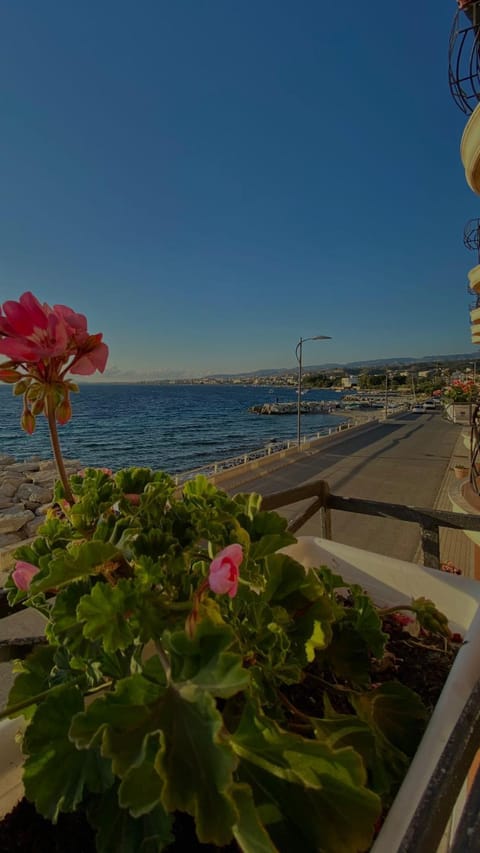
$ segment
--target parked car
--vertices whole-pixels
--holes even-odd
[[[424,411],[423,405],[416,405],[411,408],[411,410],[412,412],[417,413],[424,413],[425,409]]]
[[[427,400],[423,402],[423,407],[424,411],[435,410],[436,406],[436,405],[435,401],[431,400]]]

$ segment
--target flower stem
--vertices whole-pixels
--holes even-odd
[[[46,395],[47,409],[47,416],[50,434],[51,443],[56,464],[58,474],[63,487],[66,499],[70,505],[73,505],[74,501],[64,463],[59,441],[57,427],[55,417],[55,407],[52,393],[50,392]]]

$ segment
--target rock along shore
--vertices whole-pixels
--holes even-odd
[[[34,536],[39,525],[43,522],[45,515],[51,504],[54,484],[58,478],[55,465],[53,460],[43,460],[37,455],[23,461],[17,461],[14,456],[0,455],[0,550]],[[67,474],[73,474],[83,466],[78,460],[65,460]]]

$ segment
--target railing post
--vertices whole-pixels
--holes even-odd
[[[323,480],[322,487],[322,494],[323,504],[320,510],[320,533],[321,537],[328,540],[332,540],[332,534],[331,511],[328,505],[328,499],[330,492],[328,483]]]
[[[423,564],[427,567],[439,570],[440,566],[439,525],[434,523],[430,526],[426,526],[422,523],[421,528],[421,539],[423,554]]]

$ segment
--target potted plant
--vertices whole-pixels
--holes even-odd
[[[247,494],[230,497],[201,477],[184,485],[180,494],[169,475],[135,467],[117,473],[90,468],[66,479],[59,444],[51,435],[59,472],[54,503],[36,540],[17,549],[15,566],[8,583],[10,605],[25,604],[45,617],[45,640],[21,663],[4,712],[3,732],[12,746],[12,725],[22,729],[22,777],[25,794],[42,816],[55,823],[63,813],[83,813],[94,829],[96,851],[160,851],[177,842],[177,849],[191,849],[198,842],[253,853],[297,849],[354,852],[368,849],[417,749],[430,713],[416,692],[399,681],[386,650],[388,626],[406,619],[417,633],[426,632],[429,646],[439,635],[453,656],[461,639],[451,633],[467,626],[453,611],[451,627],[416,578],[409,578],[411,595],[388,581],[389,600],[373,569],[356,575],[354,564],[344,560],[347,578],[338,575],[338,557],[318,550],[318,542],[295,542],[280,515],[262,510],[260,496]],[[68,367],[91,372],[105,363],[102,339],[87,334],[85,318],[61,306],[47,307],[27,295],[0,314],[0,351],[9,356],[2,375],[24,399],[23,427],[32,431],[37,414],[46,413],[53,435],[55,418],[70,417]],[[18,773],[10,774],[8,797],[18,782]],[[375,602],[364,593],[365,578],[373,588]],[[306,570],[313,555],[315,568]]]
[[[462,464],[458,464],[453,466],[454,476],[455,474],[456,479],[462,480],[469,476],[470,470],[468,467]]]
[[[464,381],[456,379],[452,381],[451,385],[445,388],[444,393],[445,412],[448,418],[455,423],[469,424],[471,420],[472,406],[477,401],[479,390],[477,384],[470,380]]]

